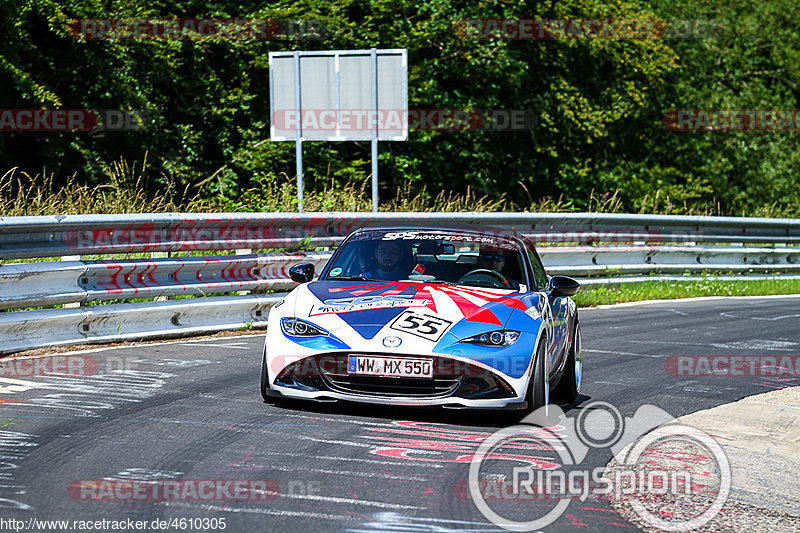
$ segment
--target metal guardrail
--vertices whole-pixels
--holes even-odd
[[[785,273],[800,272],[800,246],[765,247],[761,246],[590,246],[568,247],[538,247],[539,253],[546,267],[555,270],[560,274],[577,277],[611,277],[621,280],[620,276],[635,274],[711,272],[760,273],[778,272]]]
[[[11,353],[27,349],[72,344],[97,343],[167,337],[220,331],[245,327],[266,327],[269,309],[282,297],[249,295],[197,299],[188,303],[183,300],[140,302],[76,308],[35,310],[0,313],[0,353]]]
[[[798,278],[800,270],[800,236],[800,220],[751,218],[575,213],[333,213],[295,214],[165,214],[20,217],[0,217],[0,260],[161,252],[171,253],[247,249],[295,249],[302,246],[333,247],[355,228],[371,225],[425,224],[437,227],[472,224],[527,234],[540,243],[539,252],[548,271],[582,278],[583,283],[631,282],[652,279],[685,279],[675,274],[707,272],[749,274],[754,277],[780,276]],[[331,252],[268,252],[255,254],[112,260],[79,260],[35,262],[0,265],[0,310],[69,304],[88,304],[112,300],[175,298],[188,295],[207,297],[158,301],[132,302],[0,313],[0,354],[34,347],[156,337],[265,325],[267,311],[279,297],[240,294],[244,291],[285,290],[296,285],[288,279],[288,267],[301,261],[324,265]]]
[[[320,267],[329,259],[331,253],[270,253],[246,255],[127,260],[75,261],[12,264],[0,266],[0,309],[7,309],[109,300],[148,298],[189,295],[205,295],[243,291],[286,290],[297,285],[289,279],[288,269],[295,263],[310,262]]]
[[[307,214],[263,213],[241,214],[172,214],[48,216],[40,217],[0,217],[0,259],[162,251],[174,251],[291,248],[307,243],[317,246],[332,246],[356,228],[372,224],[424,223],[439,226],[454,224],[475,224],[530,234],[538,242],[565,242],[573,237],[584,242],[618,242],[627,237],[649,243],[685,242],[722,243],[732,242],[800,244],[800,219],[784,219],[616,214],[558,213],[334,213]]]

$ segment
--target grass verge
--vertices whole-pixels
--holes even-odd
[[[283,174],[277,175],[258,173],[250,180],[249,187],[220,187],[214,193],[203,190],[202,184],[188,185],[182,188],[166,176],[162,176],[159,185],[154,185],[146,158],[140,163],[129,163],[123,159],[106,164],[107,182],[94,186],[80,183],[77,174],[64,178],[45,171],[33,176],[14,167],[0,176],[0,216],[21,216],[183,212],[192,213],[215,212],[296,212],[297,206],[295,178]],[[404,186],[382,197],[379,208],[381,212],[568,212],[581,211],[603,213],[625,212],[623,199],[619,190],[601,193],[592,189],[586,198],[534,197],[528,194],[528,202],[515,203],[503,191],[493,195],[483,195],[469,188],[464,191],[434,190],[407,182]],[[341,211],[371,211],[370,178],[366,177],[361,181],[323,180],[307,180],[303,209],[308,212]],[[655,195],[644,199],[639,213],[698,215],[727,215],[719,206],[676,205],[666,196]],[[775,205],[765,207],[752,215],[780,217],[794,213]],[[530,193],[524,183],[519,181],[512,185]]]
[[[594,286],[583,286],[580,291],[574,298],[579,307],[587,307],[637,301],[714,296],[750,296],[800,294],[800,280],[775,279],[771,280],[747,280],[744,276],[741,280],[729,281],[706,279],[695,281],[649,281],[634,283]]]

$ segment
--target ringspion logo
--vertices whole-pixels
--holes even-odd
[[[692,427],[675,423],[673,416],[653,405],[642,405],[632,417],[625,417],[608,402],[593,402],[580,409],[574,417],[568,416],[556,405],[544,406],[525,418],[520,424],[498,430],[482,442],[470,464],[468,483],[469,495],[482,515],[500,528],[515,531],[534,531],[551,525],[563,515],[573,501],[608,500],[628,506],[649,526],[665,531],[690,531],[705,525],[718,514],[727,499],[731,484],[730,466],[721,446],[707,434]],[[602,466],[588,468],[584,464],[590,449],[610,449],[614,457],[610,471]],[[520,446],[538,447],[537,456],[545,465],[515,458],[504,458],[498,452]],[[463,493],[463,482],[453,486],[456,497]],[[671,508],[666,517],[663,508]]]

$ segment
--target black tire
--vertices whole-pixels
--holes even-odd
[[[261,362],[261,394],[264,402],[271,403],[275,400],[268,395],[269,385],[269,380],[268,367],[266,363],[266,350],[262,353]]]
[[[549,385],[546,380],[547,376],[546,367],[546,343],[543,337],[535,354],[533,365],[534,365],[527,392],[528,412],[533,412],[549,403]]]
[[[576,323],[572,345],[570,349],[564,371],[558,385],[553,392],[553,397],[562,402],[572,402],[579,396],[582,376],[581,332],[579,323]]]

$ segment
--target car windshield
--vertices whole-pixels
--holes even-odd
[[[447,283],[516,290],[524,289],[526,283],[524,263],[519,245],[509,237],[497,234],[427,229],[388,229],[362,231],[350,237],[339,251],[323,279],[332,280],[381,280]]]

